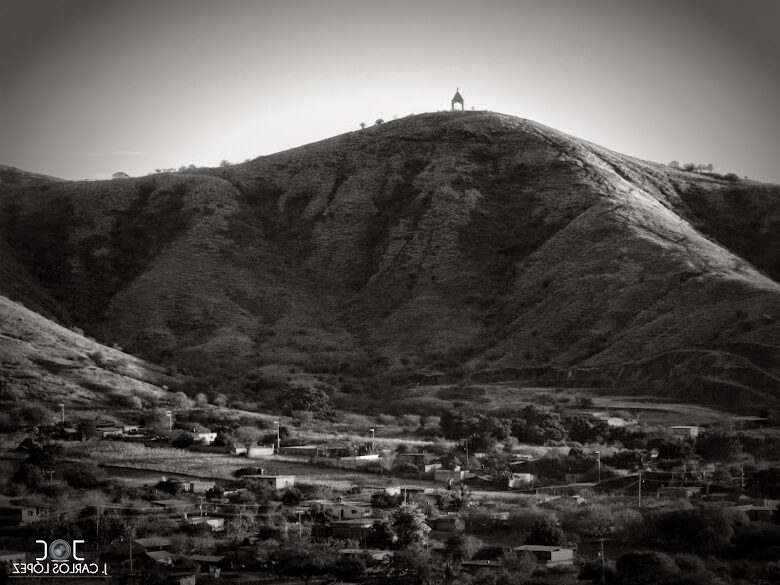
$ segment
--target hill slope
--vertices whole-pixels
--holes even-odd
[[[430,370],[485,379],[516,377],[545,382],[606,385],[711,403],[776,404],[780,401],[780,242],[780,187],[688,173],[623,156],[526,120],[485,112],[417,115],[227,168],[115,181],[34,185],[0,192],[0,229],[15,258],[74,322],[101,340],[115,342],[157,363],[172,363],[224,390],[251,386],[252,371],[282,365],[364,379],[377,375],[402,379]]]

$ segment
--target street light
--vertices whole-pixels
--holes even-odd
[[[169,423],[169,432],[172,432],[172,411],[168,410],[167,412],[166,410],[166,416],[168,417]]]
[[[64,403],[60,403],[59,405],[61,408],[61,422],[64,426],[65,422],[65,407]]]
[[[280,424],[279,420],[275,420],[274,423],[276,426],[276,452],[279,453],[280,451]]]

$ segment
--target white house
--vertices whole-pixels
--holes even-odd
[[[346,502],[340,499],[334,500],[313,500],[305,502],[314,513],[321,513],[332,519],[339,520],[348,520],[361,518],[371,516],[372,510],[371,506],[363,502]]]
[[[522,488],[531,486],[535,482],[536,478],[535,474],[527,473],[512,473],[508,480],[508,488]]]
[[[217,434],[216,432],[206,431],[196,431],[192,434],[195,441],[206,445],[210,445],[216,440]]]
[[[294,476],[290,475],[259,475],[253,474],[243,476],[243,479],[248,479],[265,483],[274,489],[282,489],[294,486],[295,482]]]
[[[514,551],[523,552],[530,552],[535,556],[539,564],[549,567],[556,566],[570,566],[574,564],[574,549],[551,545],[531,545],[528,544],[513,548]]]
[[[678,425],[669,427],[670,432],[676,437],[685,438],[697,438],[704,429],[698,426],[684,425]]]
[[[254,446],[251,446],[246,449],[246,456],[249,458],[260,458],[269,457],[273,455],[275,450],[273,445],[258,445]]]

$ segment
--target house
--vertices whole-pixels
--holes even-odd
[[[293,455],[305,457],[309,457],[316,456],[320,450],[320,446],[316,445],[300,445],[296,446],[285,446],[280,448],[280,454]]]
[[[158,507],[170,512],[180,513],[186,517],[186,511],[192,508],[193,506],[187,502],[175,499],[164,499],[162,500],[156,500],[151,502],[154,507]]]
[[[577,473],[567,472],[564,476],[564,481],[568,484],[577,483],[585,481],[587,477],[585,473]]]
[[[702,433],[704,429],[698,426],[680,425],[668,427],[672,435],[679,438],[696,438]]]
[[[193,438],[196,443],[200,443],[205,445],[209,445],[213,444],[217,436],[217,432],[205,431],[197,431],[193,429]]]
[[[144,552],[144,556],[158,564],[170,567],[173,565],[173,555],[169,551],[161,550]]]
[[[193,480],[191,481],[185,481],[181,483],[183,491],[189,493],[204,493],[216,487],[216,481],[200,480]]]
[[[219,578],[221,575],[221,571],[230,568],[230,561],[225,555],[210,555],[194,554],[186,557],[195,564],[197,573],[207,572],[214,578]]]
[[[387,486],[384,491],[389,495],[399,495],[406,500],[411,496],[424,494],[430,490],[422,486],[410,485],[399,485],[397,486]]]
[[[423,451],[422,452],[406,453],[397,453],[396,456],[397,460],[409,463],[421,468],[433,462],[435,458],[434,454]]]
[[[204,517],[196,516],[185,519],[185,522],[191,526],[206,525],[214,532],[220,532],[225,530],[225,518],[219,517]]]
[[[765,507],[769,507],[775,509],[780,505],[780,500],[776,499],[765,498],[759,497],[751,498],[751,503],[755,506]]]
[[[439,469],[434,471],[434,481],[439,482],[456,485],[460,484],[464,481],[476,477],[475,472],[460,469],[460,467],[457,467],[451,470]]]
[[[133,542],[134,547],[141,552],[149,552],[166,550],[172,546],[172,541],[169,537],[153,536],[134,539]]]
[[[373,518],[362,518],[358,519],[335,521],[330,524],[331,538],[337,539],[352,540],[363,543],[373,533],[373,523],[379,519]]]
[[[347,557],[359,557],[357,558],[369,557],[376,562],[381,562],[389,559],[393,556],[393,551],[379,549],[344,548],[337,551],[339,555]]]
[[[259,458],[268,457],[274,455],[275,449],[273,445],[259,445],[255,446],[251,446],[247,447],[245,453],[248,458]]]
[[[693,497],[701,493],[701,486],[667,486],[665,487],[660,487],[657,492],[657,498],[685,499]]]
[[[519,552],[531,552],[536,558],[538,563],[546,567],[559,566],[572,566],[574,563],[574,549],[551,545],[539,545],[528,544],[513,548],[512,550]]]
[[[245,475],[241,478],[249,480],[257,481],[264,483],[277,490],[294,486],[295,482],[294,476],[290,475],[267,475],[252,474],[250,475]]]
[[[762,506],[758,506],[750,504],[742,505],[735,506],[731,509],[743,511],[752,522],[772,522],[772,519],[774,508]]]
[[[422,468],[423,473],[430,474],[434,474],[435,471],[442,468],[442,464],[437,462],[435,463],[428,463],[423,465]]]
[[[0,509],[0,526],[27,526],[47,517],[46,511],[38,507],[22,506],[2,506]]]
[[[465,521],[459,515],[447,515],[445,516],[440,516],[426,519],[426,523],[430,526],[432,530],[451,533],[462,532],[465,530]]]
[[[320,513],[329,518],[339,520],[364,518],[371,515],[372,508],[368,504],[361,502],[345,502],[340,498],[337,500],[313,500],[305,502],[313,513]]]
[[[512,473],[508,480],[508,488],[523,488],[531,486],[536,480],[536,475],[529,473]]]
[[[124,432],[124,427],[116,425],[102,425],[95,428],[97,434],[102,438],[106,438],[114,436],[121,436]]]
[[[370,454],[345,456],[339,457],[339,464],[344,467],[351,468],[357,468],[368,465],[375,464],[380,462],[380,453],[372,453]]]

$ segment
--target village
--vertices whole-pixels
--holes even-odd
[[[766,462],[777,443],[777,420],[756,416],[729,417],[728,423],[655,425],[637,421],[624,411],[600,410],[584,399],[567,410],[530,404],[510,414],[470,408],[446,409],[437,417],[418,417],[416,430],[380,425],[339,434],[322,432],[335,418],[331,408],[293,415],[268,414],[231,427],[193,422],[193,413],[166,409],[147,421],[113,418],[80,419],[66,417],[64,404],[58,422],[16,430],[2,455],[8,464],[0,507],[0,528],[5,549],[0,556],[7,569],[34,559],[29,545],[42,535],[67,540],[83,540],[88,555],[105,563],[113,583],[293,583],[318,578],[348,583],[483,583],[516,582],[552,583],[613,582],[633,571],[620,561],[628,555],[707,555],[739,550],[766,564],[778,551],[778,470]],[[697,570],[702,583],[709,571]]]

